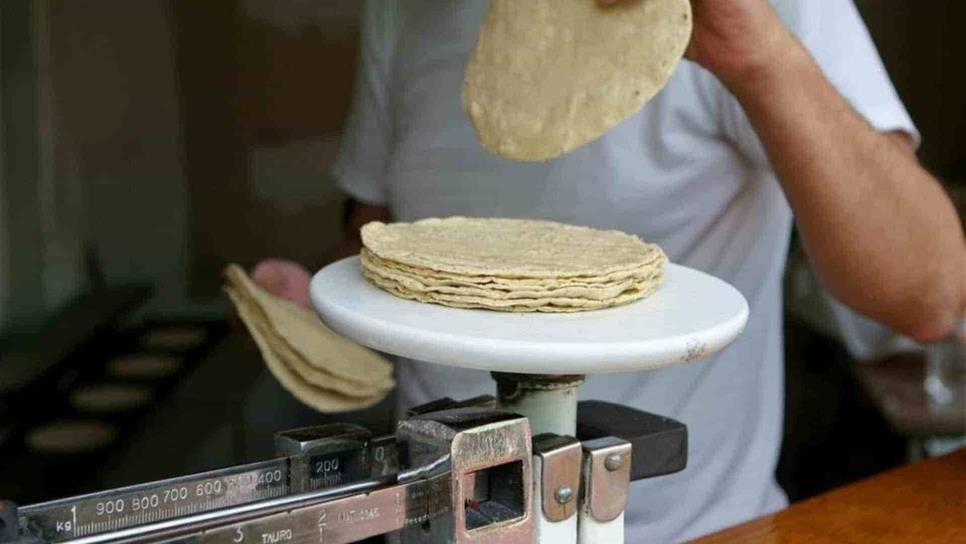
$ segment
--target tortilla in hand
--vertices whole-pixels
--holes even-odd
[[[327,327],[311,312],[267,292],[255,284],[238,265],[230,265],[224,273],[228,283],[226,289],[240,316],[259,348],[268,368],[282,386],[303,403],[322,412],[340,412],[364,408],[376,404],[387,396],[394,386],[391,365],[379,355],[340,336]]]

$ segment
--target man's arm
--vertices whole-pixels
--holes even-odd
[[[765,147],[796,216],[803,241],[820,278],[832,294],[851,307],[919,340],[932,340],[946,335],[960,316],[964,305],[963,277],[966,272],[966,246],[955,209],[938,182],[921,167],[907,138],[902,134],[880,134],[873,129],[830,84],[812,58],[764,0],[696,1],[696,24],[714,27],[714,4],[739,3],[764,12],[754,18],[763,39],[761,48],[728,67],[709,50],[692,51],[697,60],[718,68],[717,75],[741,103]],[[723,29],[716,28],[717,39],[726,39]]]
[[[856,310],[918,340],[935,340],[950,331],[966,305],[966,244],[957,214],[938,182],[921,167],[905,134],[878,134],[835,90],[802,44],[791,34],[767,0],[693,0],[694,32],[687,57],[713,72],[738,99],[760,138],[793,209],[805,245],[823,284],[833,295]]]

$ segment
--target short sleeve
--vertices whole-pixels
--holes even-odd
[[[339,187],[352,198],[370,204],[381,205],[386,203],[385,173],[387,161],[391,151],[391,124],[389,111],[388,90],[394,45],[395,0],[366,0],[364,5],[360,36],[359,58],[353,99],[343,135],[339,156],[333,169],[333,174]]]
[[[881,132],[900,131],[909,135],[917,147],[921,140],[920,134],[896,92],[867,28],[852,0],[771,0],[786,24],[805,46],[833,86],[872,127]],[[729,94],[723,101],[723,122],[725,133],[755,162],[767,160],[762,146],[737,100]]]

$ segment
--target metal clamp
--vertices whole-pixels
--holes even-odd
[[[612,436],[583,442],[583,479],[584,507],[595,521],[608,522],[617,519],[625,510],[629,489],[630,477],[631,443]]]
[[[457,544],[482,543],[486,542],[529,543],[533,542],[533,520],[531,500],[531,440],[529,423],[524,417],[508,413],[476,408],[460,408],[409,418],[398,423],[397,436],[411,465],[427,465],[443,450],[448,451],[452,474],[452,509],[448,527],[438,527],[446,521],[441,519],[418,529],[423,536],[449,535],[447,540]],[[403,542],[421,542],[411,530],[403,535]]]
[[[543,514],[548,521],[555,522],[566,520],[575,514],[580,486],[580,477],[582,450],[580,442],[572,437],[561,436],[547,433],[533,438],[533,452],[541,465],[539,488],[542,494],[541,501]]]

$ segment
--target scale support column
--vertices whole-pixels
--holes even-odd
[[[526,416],[530,423],[533,434],[551,433],[563,436],[576,436],[578,388],[584,381],[584,375],[563,375],[523,374],[500,372],[491,373],[497,384],[498,405],[503,409]]]

